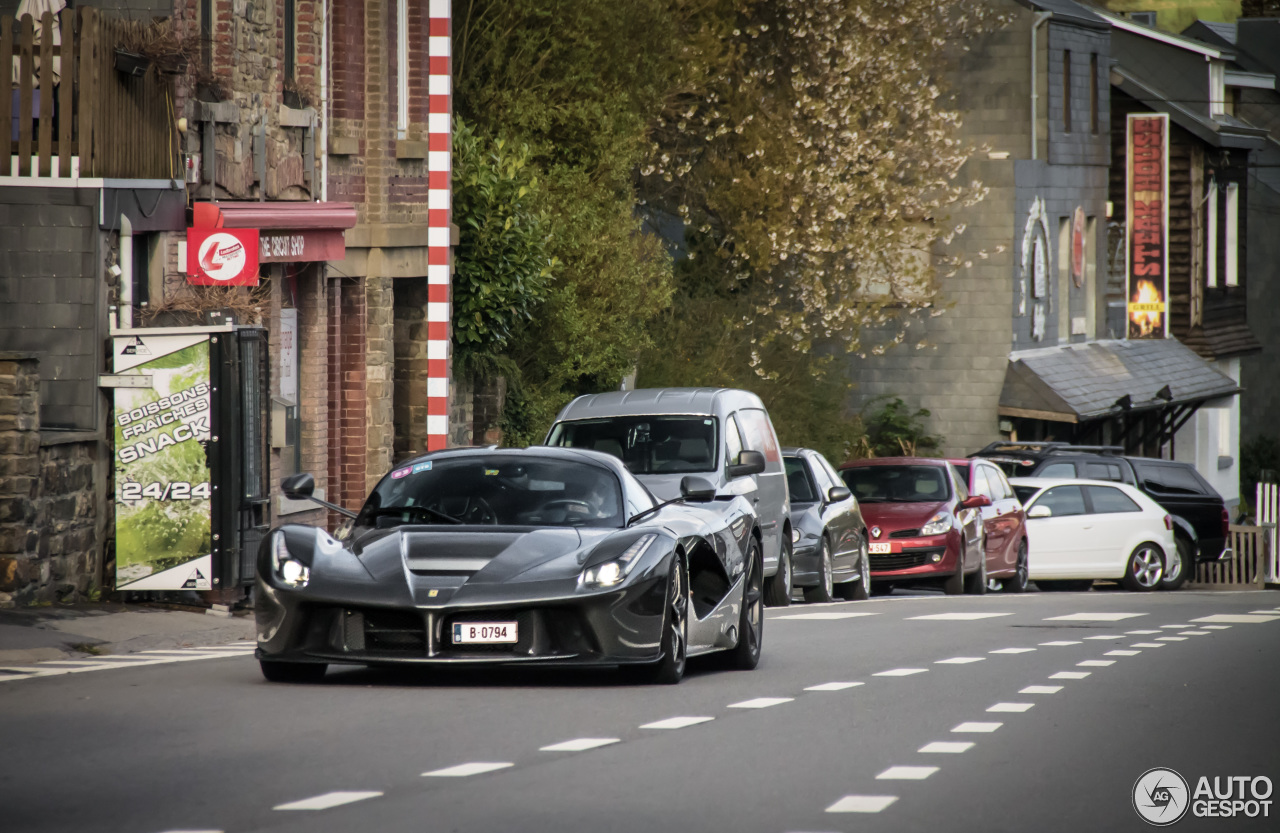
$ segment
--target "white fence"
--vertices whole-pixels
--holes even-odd
[[[1272,554],[1266,579],[1267,584],[1280,583],[1280,571],[1277,567],[1277,529],[1280,519],[1280,487],[1276,483],[1258,482],[1256,492],[1255,513],[1259,526],[1269,527],[1269,547]]]

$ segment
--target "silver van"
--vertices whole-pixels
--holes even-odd
[[[778,606],[789,604],[792,580],[790,506],[787,482],[777,436],[760,397],[742,390],[707,388],[667,388],[621,391],[577,397],[560,412],[547,437],[547,445],[592,449],[616,455],[659,499],[679,497],[681,478],[692,473],[710,480],[719,495],[742,495],[752,498],[760,524],[767,604]]]

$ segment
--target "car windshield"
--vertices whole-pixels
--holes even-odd
[[[714,418],[701,416],[627,416],[563,422],[555,426],[547,444],[554,446],[590,449],[611,454],[621,459],[631,472],[638,475],[676,473],[711,472],[716,471],[717,422]]]
[[[845,469],[840,472],[843,479],[859,501],[865,503],[888,502],[941,502],[950,496],[945,469],[937,466],[921,465],[877,465]]]
[[[1029,499],[1044,487],[1040,486],[1014,485],[1013,488],[1016,496],[1021,503],[1026,504]]]
[[[619,478],[605,468],[585,462],[512,455],[466,456],[410,463],[394,470],[376,486],[355,522],[368,526],[386,526],[404,523],[504,525],[529,526],[578,526],[620,528],[625,524]]]

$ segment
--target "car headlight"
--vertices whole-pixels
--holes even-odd
[[[921,529],[921,534],[925,536],[938,535],[947,532],[951,527],[953,523],[953,517],[948,511],[940,511],[931,518]]]
[[[297,588],[305,587],[309,583],[310,573],[308,566],[291,555],[286,546],[284,534],[279,532],[274,535],[272,547],[272,565],[274,576],[279,582],[288,587]]]
[[[642,536],[635,541],[616,558],[588,568],[580,575],[580,585],[591,587],[612,587],[622,582],[630,573],[657,537],[651,534]]]
[[[791,529],[791,541],[793,544],[798,543],[801,537],[800,529],[796,528]]]

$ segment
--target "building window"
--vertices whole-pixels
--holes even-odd
[[[296,10],[295,6],[296,0],[284,0],[284,9],[283,38],[284,45],[283,64],[283,77],[291,79],[296,77]]]
[[[1206,225],[1206,285],[1211,288],[1218,287],[1218,217],[1219,210],[1218,189],[1216,181],[1210,180],[1205,201]]]
[[[1225,285],[1229,287],[1238,286],[1239,282],[1238,271],[1238,252],[1239,242],[1238,229],[1239,187],[1238,183],[1229,183],[1226,188],[1225,227]]]
[[[397,14],[397,138],[406,139],[409,119],[409,86],[408,81],[409,71],[408,48],[408,0],[397,0],[396,6]]]
[[[1225,99],[1225,64],[1221,61],[1210,61],[1209,68],[1209,93],[1210,115],[1226,115]]]
[[[1099,131],[1099,68],[1098,53],[1092,53],[1090,59],[1090,127],[1092,134],[1096,135]]]
[[[1071,270],[1072,238],[1072,217],[1060,217],[1059,222],[1058,256],[1059,268],[1057,295],[1058,309],[1058,343],[1067,343],[1070,339],[1071,328],[1070,315],[1070,288],[1072,283]]]
[[[1062,99],[1063,103],[1063,111],[1062,115],[1064,132],[1070,133],[1072,129],[1071,110],[1071,88],[1072,84],[1071,73],[1071,50],[1064,50],[1063,55],[1062,87],[1063,91]]]

